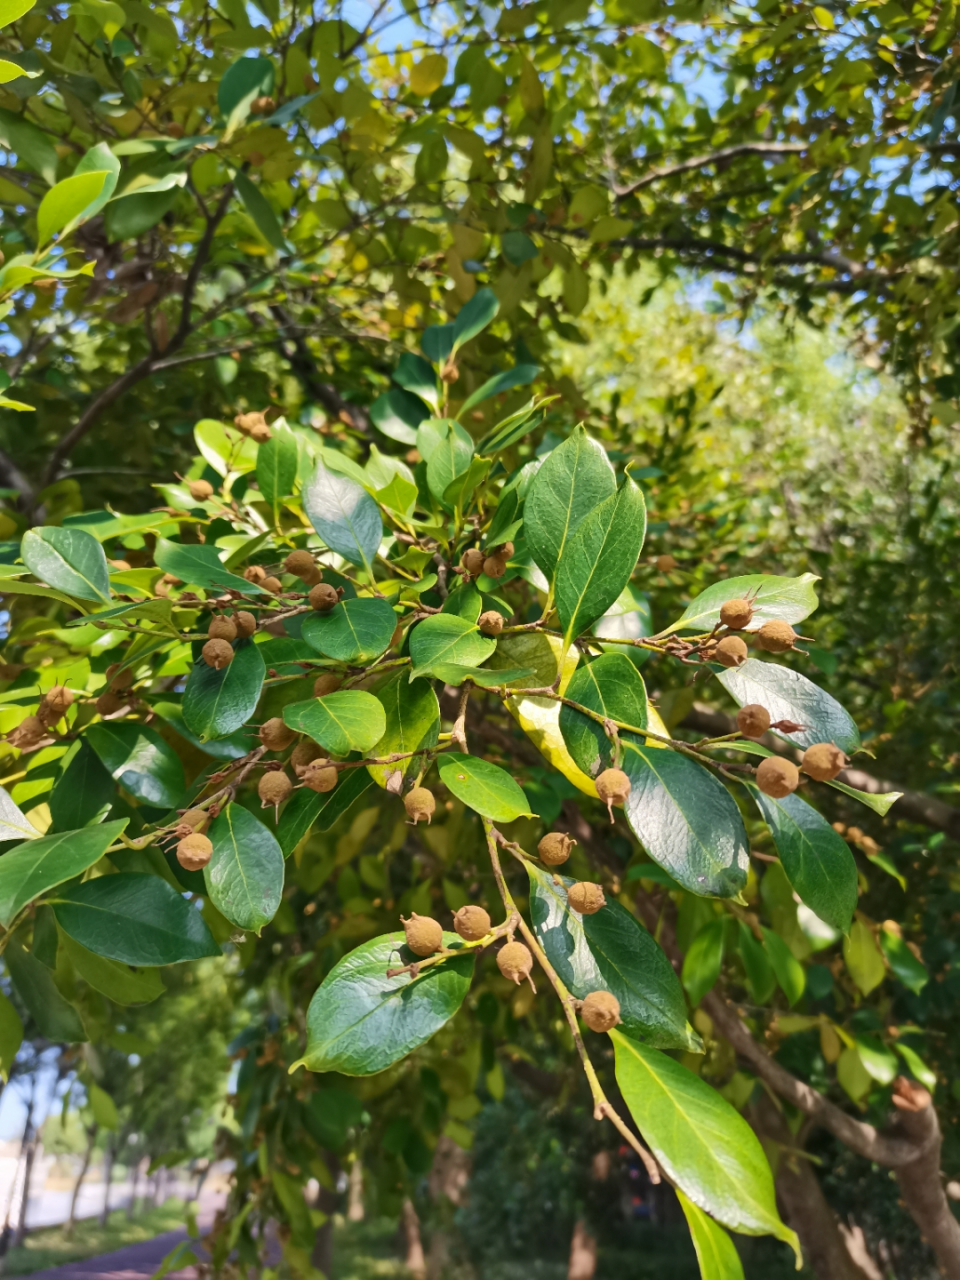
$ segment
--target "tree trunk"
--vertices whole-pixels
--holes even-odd
[[[88,1140],[80,1172],[73,1190],[68,1218],[64,1228],[64,1237],[69,1240],[72,1236],[76,1220],[76,1213],[80,1191],[90,1164],[98,1126],[95,1125],[87,1131]]]
[[[24,1161],[23,1191],[18,1213],[17,1225],[12,1242],[15,1246],[22,1244],[26,1231],[26,1221],[33,1162],[35,1153],[36,1139],[33,1122],[37,1077],[35,1073],[32,1078],[31,1089],[21,1148],[21,1157]]]
[[[894,1083],[893,1103],[898,1111],[898,1130],[916,1145],[918,1153],[915,1159],[896,1169],[896,1175],[902,1196],[923,1237],[934,1251],[944,1275],[952,1280],[960,1277],[960,1225],[951,1210],[940,1175],[941,1133],[930,1093],[919,1085],[900,1077]]]
[[[139,1159],[132,1167],[130,1172],[131,1188],[130,1197],[127,1209],[127,1216],[128,1220],[132,1220],[136,1212],[136,1204],[138,1185],[141,1165],[141,1161]]]
[[[104,1197],[98,1221],[101,1228],[106,1228],[110,1210],[109,1203],[115,1157],[115,1140],[112,1136],[105,1149],[104,1156]]]
[[[351,1166],[349,1174],[347,1220],[353,1222],[363,1221],[365,1214],[363,1187],[363,1168],[361,1160],[357,1156]]]
[[[577,1220],[572,1237],[567,1280],[592,1280],[595,1275],[597,1262],[597,1243],[595,1238],[589,1233],[583,1220]]]
[[[425,1280],[426,1274],[426,1268],[424,1252],[421,1239],[419,1219],[412,1201],[409,1197],[403,1201],[402,1216],[402,1223],[406,1240],[406,1266],[414,1280]]]

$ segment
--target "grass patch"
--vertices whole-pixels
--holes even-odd
[[[22,1246],[10,1249],[4,1262],[3,1272],[7,1276],[17,1276],[113,1252],[128,1245],[148,1240],[159,1234],[184,1227],[184,1202],[172,1197],[159,1207],[144,1210],[131,1221],[127,1218],[125,1210],[112,1210],[105,1227],[101,1227],[96,1218],[76,1222],[72,1238],[66,1238],[62,1227],[43,1228],[29,1233]]]

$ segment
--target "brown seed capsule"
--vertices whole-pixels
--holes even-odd
[[[548,832],[540,841],[538,845],[538,853],[541,860],[548,866],[556,866],[561,865],[569,859],[571,849],[578,843],[567,834],[560,832]]]
[[[211,619],[208,629],[208,636],[212,639],[219,639],[229,642],[237,639],[237,627],[234,619],[226,616],[216,616]]]
[[[496,550],[500,554],[508,561],[513,557],[515,551],[515,547],[513,542],[508,541],[500,545]]]
[[[497,964],[503,976],[513,981],[518,985],[525,979],[529,978],[533,965],[533,955],[526,945],[520,942],[514,941],[505,944],[497,953]]]
[[[234,652],[230,643],[223,639],[210,639],[204,644],[201,652],[203,659],[207,665],[217,670],[221,670],[232,662]]]
[[[403,799],[404,807],[412,824],[415,825],[424,820],[429,824],[436,807],[436,802],[433,793],[427,788],[418,786],[411,790]]]
[[[268,115],[276,110],[276,101],[272,96],[266,95],[260,95],[251,101],[250,110],[251,114],[258,115]]]
[[[249,411],[251,412],[237,414],[234,419],[234,424],[243,433],[248,434],[254,426],[266,425],[264,413],[261,411]]]
[[[299,549],[289,553],[284,562],[284,571],[302,579],[311,575],[316,571],[316,564],[312,555],[306,550]]]
[[[595,991],[588,994],[583,1001],[580,1012],[584,1023],[592,1030],[599,1033],[610,1032],[620,1021],[620,1003],[611,993],[604,991]]]
[[[342,683],[342,677],[330,672],[325,672],[318,676],[314,682],[313,687],[313,696],[320,698],[339,689]]]
[[[258,785],[258,794],[262,803],[262,807],[278,806],[289,797],[293,789],[293,785],[289,777],[283,771],[271,771],[262,775]]]
[[[187,810],[180,816],[178,825],[185,825],[190,827],[194,831],[204,832],[210,820],[210,815],[206,810],[198,808],[192,808]]]
[[[613,814],[613,804],[625,804],[630,793],[631,785],[629,778],[622,770],[611,768],[601,772],[595,781],[598,796],[607,806],[611,823],[614,821]]]
[[[203,479],[187,480],[187,486],[190,494],[193,499],[199,501],[206,501],[212,496],[214,491],[212,486],[209,481]]]
[[[462,907],[455,913],[453,918],[454,928],[458,935],[466,941],[477,941],[487,935],[491,930],[491,920],[487,910],[477,905],[470,904]]]
[[[763,624],[757,633],[757,640],[761,649],[775,653],[784,652],[792,648],[797,637],[792,627],[787,622],[780,620],[772,620]]]
[[[486,635],[491,637],[495,637],[499,635],[503,629],[504,623],[504,619],[502,614],[495,610],[490,610],[481,614],[478,620],[478,625],[481,632]]]
[[[479,575],[483,570],[485,557],[483,552],[476,548],[469,548],[463,554],[461,560],[461,566],[467,573],[474,577]]]
[[[339,601],[338,593],[332,585],[325,583],[321,583],[311,588],[308,597],[308,601],[311,607],[317,611],[326,612],[333,608]]]
[[[262,724],[259,731],[259,739],[263,746],[272,751],[281,751],[285,749],[295,740],[296,735],[294,731],[288,727],[281,717],[273,717]]]
[[[483,562],[483,572],[489,577],[493,579],[498,579],[504,576],[507,569],[507,564],[506,560],[502,555],[498,553],[486,557]]]
[[[128,706],[128,701],[122,698],[111,690],[107,690],[96,699],[96,710],[103,717],[113,716]]]
[[[729,635],[720,640],[716,645],[713,651],[712,658],[723,666],[728,668],[740,666],[749,656],[746,644],[739,635]]]
[[[45,733],[45,727],[41,719],[35,715],[29,715],[7,736],[12,745],[19,747],[31,746],[43,738]]]
[[[119,663],[112,663],[107,668],[105,674],[111,688],[116,691],[121,691],[128,688],[133,683],[134,677],[133,669],[129,667],[121,669]]]
[[[248,638],[256,633],[257,626],[257,620],[254,615],[246,611],[240,611],[233,615],[233,619],[238,638]]]
[[[431,917],[421,916],[412,911],[410,918],[405,920],[401,917],[406,937],[406,945],[415,955],[426,957],[438,951],[443,946],[443,931],[440,923]]]
[[[829,781],[835,778],[846,765],[846,755],[833,743],[819,743],[811,746],[804,752],[800,766],[803,772],[816,781]]]
[[[208,864],[212,856],[213,848],[211,841],[207,836],[195,831],[194,833],[185,837],[178,843],[176,851],[177,860],[186,871],[200,871]]]
[[[272,433],[268,425],[264,422],[253,425],[250,429],[248,433],[251,439],[258,444],[268,442],[272,437]]]
[[[769,757],[762,760],[756,771],[756,784],[763,793],[775,799],[781,799],[795,791],[799,783],[799,769],[790,761],[780,757]]]
[[[327,759],[319,758],[312,761],[307,765],[302,774],[302,782],[309,789],[318,793],[328,793],[336,787],[338,780],[339,772]]]
[[[243,577],[249,582],[257,584],[261,583],[267,575],[262,566],[258,565],[252,565],[244,570]]]
[[[40,708],[45,711],[50,723],[54,724],[64,715],[74,701],[74,696],[71,690],[63,685],[54,685],[45,694]]]
[[[568,890],[568,902],[570,907],[581,914],[590,915],[594,914],[606,905],[606,901],[602,887],[598,884],[580,881],[571,885]]]
[[[670,572],[677,568],[677,561],[672,555],[668,554],[657,556],[656,565],[657,570],[661,572]]]
[[[753,617],[753,608],[749,601],[741,599],[732,599],[722,605],[720,611],[720,620],[723,625],[735,631],[741,630],[747,626]]]
[[[304,739],[294,747],[289,763],[298,777],[302,777],[305,770],[312,762],[322,757],[322,750],[318,744],[308,739]]]
[[[769,730],[771,722],[769,712],[761,704],[746,704],[739,711],[736,718],[738,728],[741,734],[749,738],[758,739]]]
[[[283,589],[282,584],[279,579],[274,576],[266,576],[261,580],[259,584],[264,590],[276,595],[281,593]]]

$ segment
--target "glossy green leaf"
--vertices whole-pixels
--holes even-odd
[[[6,929],[23,908],[46,892],[82,873],[98,861],[127,825],[127,819],[43,837],[15,847],[0,858],[0,922]]]
[[[624,810],[629,824],[650,857],[690,892],[704,896],[736,897],[746,882],[749,859],[749,845],[741,816],[733,799],[719,780],[690,758],[668,749],[625,744],[622,766],[632,785]]]
[[[678,1190],[677,1197],[686,1218],[700,1268],[701,1280],[744,1280],[743,1267],[736,1249],[727,1232]]]
[[[225,478],[232,473],[245,474],[255,470],[259,447],[250,437],[245,436],[235,427],[226,425],[216,419],[202,419],[196,424],[193,435],[197,448],[204,459],[217,474]]]
[[[256,472],[258,486],[265,501],[274,509],[278,509],[283,500],[293,493],[298,471],[298,443],[292,432],[274,427],[271,438],[259,446],[257,457]]]
[[[96,990],[119,1005],[136,1005],[149,1003],[164,993],[166,989],[158,971],[154,969],[134,969],[129,966],[93,953],[65,933],[62,937],[62,944],[76,974]]]
[[[54,830],[68,832],[103,820],[116,798],[116,785],[90,744],[84,738],[77,743],[54,786],[48,801]]]
[[[308,1131],[323,1148],[336,1151],[346,1143],[350,1130],[361,1122],[363,1107],[361,1100],[344,1088],[328,1087],[316,1090],[311,1094],[304,1108],[304,1122]]]
[[[646,533],[646,511],[642,490],[627,476],[618,491],[585,516],[567,542],[556,574],[555,595],[557,612],[567,643],[589,629],[620,596],[636,566]]]
[[[284,881],[284,858],[279,844],[271,831],[248,810],[237,803],[229,803],[211,825],[208,835],[213,845],[212,856],[203,873],[210,899],[224,917],[239,928],[259,934],[276,913],[281,901]]]
[[[408,446],[415,446],[417,426],[430,415],[431,411],[418,396],[398,388],[392,388],[375,399],[368,412],[375,426],[387,437]]]
[[[51,136],[18,113],[5,108],[0,108],[0,139],[7,149],[16,153],[19,162],[38,174],[51,186],[55,183],[59,157]]]
[[[217,87],[217,104],[223,117],[229,118],[245,100],[251,101],[258,96],[272,93],[275,79],[274,67],[271,59],[261,56],[244,56],[233,62],[223,74]]]
[[[289,856],[314,826],[320,833],[329,830],[373,783],[366,769],[357,768],[342,771],[336,789],[327,793],[317,793],[305,788],[296,790],[284,809],[277,827],[277,838],[285,857]]]
[[[420,356],[412,352],[405,352],[400,358],[392,379],[398,386],[419,398],[431,407],[435,413],[439,411],[439,398],[436,373],[430,364]]]
[[[590,437],[583,426],[577,426],[564,443],[551,452],[540,467],[530,486],[524,508],[524,530],[527,543],[535,562],[549,579],[553,578],[567,543],[587,513],[616,493],[615,474],[602,445]]]
[[[36,3],[36,0],[3,0],[0,4],[0,26],[5,26],[17,20],[32,9]]]
[[[722,917],[710,921],[697,932],[684,958],[681,977],[692,1004],[696,1006],[715,984],[719,976],[724,952],[725,922]]]
[[[74,1007],[66,1001],[56,985],[52,971],[13,938],[4,952],[4,960],[15,989],[34,1020],[41,1035],[53,1043],[73,1043],[87,1041],[88,1037],[78,1013]]]
[[[430,492],[438,501],[452,508],[453,504],[445,500],[445,492],[456,478],[469,470],[474,453],[473,439],[460,424],[453,419],[435,419],[430,421],[436,439],[427,457],[427,481]],[[422,424],[418,431],[418,448],[426,426]]]
[[[742,919],[738,924],[738,950],[743,963],[751,996],[755,1004],[762,1005],[768,1002],[776,989],[777,981],[769,956],[762,942],[756,938],[748,925]]]
[[[834,778],[826,784],[857,800],[881,816],[885,816],[898,799],[902,798],[903,793],[897,792],[869,792],[856,788]]]
[[[0,787],[0,842],[32,840],[39,838],[39,833],[30,823],[26,816],[4,788]]]
[[[261,236],[274,249],[281,253],[289,251],[283,231],[276,213],[260,189],[242,173],[236,173],[234,180],[235,188]]]
[[[99,1127],[108,1131],[115,1131],[119,1126],[119,1117],[115,1103],[108,1093],[91,1081],[86,1085],[87,1099],[87,1104],[95,1122]]]
[[[485,287],[477,290],[473,297],[462,306],[455,319],[453,329],[452,354],[485,329],[497,315],[500,305],[496,295],[491,288]]]
[[[530,668],[513,668],[499,669],[470,667],[452,663],[440,662],[431,665],[430,673],[445,684],[458,687],[468,680],[483,688],[500,688],[513,681],[530,678],[534,675]]]
[[[424,970],[414,979],[408,972],[387,978],[387,969],[411,963],[416,957],[406,949],[403,932],[380,936],[352,950],[336,964],[312,998],[307,1014],[307,1051],[300,1063],[313,1071],[358,1076],[381,1072],[430,1038],[457,1012],[469,989],[475,963],[470,952]],[[457,934],[444,933],[444,946],[462,946]]]
[[[749,599],[753,606],[753,618],[745,631],[757,631],[766,621],[781,620],[793,625],[802,621],[816,610],[819,601],[813,585],[819,580],[817,575],[807,573],[795,578],[761,574],[741,576],[713,583],[691,601],[679,619],[666,629],[665,634],[686,630],[708,632],[719,624],[721,606],[731,599]]]
[[[741,667],[725,670],[716,676],[739,705],[758,704],[766,708],[773,722],[785,719],[806,727],[792,734],[774,730],[783,739],[803,748],[821,742],[833,742],[850,756],[860,748],[860,735],[854,722],[846,710],[830,695],[800,673],[785,665],[749,658]]]
[[[479,666],[491,656],[496,648],[496,640],[482,634],[476,625],[455,614],[441,613],[425,619],[414,626],[409,634],[409,648],[412,664],[411,678],[431,674],[436,665],[446,663],[468,667]]]
[[[719,1093],[691,1071],[663,1053],[633,1041],[617,1030],[610,1034],[615,1047],[617,1083],[642,1136],[674,1184],[697,1206],[734,1231],[755,1235],[770,1233],[790,1244],[799,1257],[797,1236],[782,1223],[777,1212],[772,1173],[759,1141],[749,1125]]]
[[[100,194],[109,175],[106,171],[78,172],[59,182],[44,195],[37,212],[37,239],[39,248],[47,245],[55,235],[80,215]]]
[[[256,744],[256,728],[249,725],[224,738],[202,741],[185,723],[181,703],[161,701],[152,704],[153,711],[176,730],[177,734],[212,758],[227,760],[237,759],[247,754]],[[262,658],[267,646],[259,646]]]
[[[804,968],[794,956],[784,940],[775,932],[764,927],[763,931],[765,947],[778,983],[787,998],[788,1003],[791,1007],[797,1003],[804,993],[806,982],[806,974]]]
[[[450,751],[438,757],[437,764],[443,784],[470,808],[494,821],[509,822],[518,817],[530,814],[529,803],[521,787],[505,770],[481,758]]]
[[[246,594],[264,594],[262,588],[234,574],[225,568],[216,547],[211,545],[174,543],[164,538],[157,538],[155,560],[158,567],[182,580],[185,584],[219,592],[229,589],[240,591]]]
[[[777,800],[766,795],[753,783],[745,782],[772,834],[785,874],[801,899],[820,918],[844,933],[848,928],[857,904],[858,885],[856,864],[847,844],[820,813],[795,794]]]
[[[898,1062],[895,1054],[876,1037],[863,1033],[856,1035],[856,1049],[862,1063],[873,1080],[882,1085],[891,1085],[898,1073]]]
[[[340,690],[319,698],[287,705],[282,712],[286,724],[297,732],[305,734],[334,754],[344,756],[352,751],[369,752],[382,738],[386,728],[386,719],[383,706],[373,694],[359,690]]]
[[[574,881],[550,873],[530,861],[525,865],[531,884],[530,911],[535,932],[558,976],[578,1000],[595,990],[608,990],[618,999],[624,1032],[656,1047],[701,1050],[699,1038],[688,1023],[682,988],[673,967],[653,938],[619,902],[611,901],[596,914],[583,916],[568,907],[567,890]]]
[[[608,654],[578,666],[565,691],[565,697],[607,718],[643,728],[647,727],[647,695],[643,680],[633,663],[623,654]],[[568,750],[579,768],[592,777],[613,764],[612,744],[600,723],[564,703],[559,712],[559,726]],[[639,736],[620,730],[621,739],[643,745],[645,740]]]
[[[0,1073],[5,1083],[8,1081],[15,1059],[23,1040],[24,1030],[19,1014],[7,996],[0,991]]]
[[[119,873],[99,877],[61,890],[52,902],[58,925],[67,934],[95,954],[133,966],[159,966],[221,954],[200,912],[165,880],[156,875],[140,873]]]
[[[532,383],[540,371],[538,365],[531,363],[521,363],[511,369],[494,375],[488,379],[468,397],[459,410],[460,417],[484,401],[507,390]],[[478,452],[496,452],[499,448],[506,447],[494,439],[485,437]]]
[[[21,555],[30,572],[53,588],[80,599],[110,602],[110,588],[108,568],[102,547],[94,537],[83,530],[66,527],[47,526],[26,531],[21,544]]]
[[[361,485],[347,476],[330,469],[321,461],[317,465],[313,478],[303,491],[304,509],[318,535],[330,549],[355,565],[373,565],[384,533],[378,505]]]
[[[181,804],[185,783],[182,763],[174,750],[151,727],[124,719],[120,721],[103,721],[89,726],[83,735],[109,774],[135,798],[155,807],[173,808]]]
[[[104,222],[109,243],[117,243],[137,238],[158,224],[172,208],[180,195],[180,187],[175,185],[167,189],[148,192],[135,192],[112,201],[104,211]]]
[[[398,753],[419,752],[437,745],[440,728],[440,708],[434,688],[429,681],[417,679],[410,682],[402,671],[393,677],[374,694],[383,706],[387,725],[383,735],[375,745],[373,754],[381,757]],[[423,754],[415,754],[391,764],[367,766],[369,774],[378,785],[385,787],[389,778],[398,771],[404,777],[412,773],[415,777],[423,768],[424,760]]]
[[[898,931],[890,926],[890,921],[881,928],[880,939],[882,951],[895,976],[915,994],[919,994],[929,980],[929,974],[923,962],[914,954]]]
[[[492,465],[489,459],[474,457],[465,471],[457,475],[447,486],[442,495],[442,502],[445,507],[452,510],[469,508],[471,501],[489,473]]]
[[[219,672],[200,659],[192,668],[184,691],[182,705],[184,723],[203,743],[210,739],[228,737],[245,725],[256,709],[266,672],[264,661],[255,642],[246,641],[236,645],[232,662]]]
[[[101,142],[89,148],[80,159],[74,171],[74,175],[99,173],[103,174],[103,181],[98,193],[90,203],[79,211],[66,225],[66,232],[70,231],[77,225],[90,219],[102,210],[115,192],[121,171],[121,162],[106,142]]]
[[[895,1043],[895,1048],[915,1078],[932,1093],[936,1089],[937,1080],[936,1073],[930,1069],[915,1050],[908,1044],[900,1040]]]
[[[383,653],[389,645],[398,621],[398,616],[387,600],[373,597],[361,597],[352,599],[344,599],[327,612],[310,614],[304,620],[301,631],[302,638],[316,651],[335,660],[345,662],[367,662]]]

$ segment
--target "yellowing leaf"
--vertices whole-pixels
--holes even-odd
[[[443,82],[447,68],[447,58],[440,54],[431,54],[424,57],[421,61],[411,68],[410,77],[410,89],[420,97],[427,97],[437,90]]]
[[[525,112],[532,115],[539,113],[544,107],[544,97],[542,85],[536,69],[528,59],[523,58],[519,78],[519,93],[521,104]]]
[[[855,1048],[846,1048],[841,1055],[837,1063],[837,1080],[854,1102],[858,1101],[871,1089],[873,1081],[862,1062],[860,1057]]]
[[[602,243],[621,238],[627,235],[633,229],[633,223],[629,220],[612,216],[607,216],[599,219],[591,230],[590,239],[592,243]]]
[[[882,955],[872,932],[867,926],[857,919],[852,925],[848,936],[844,939],[843,948],[844,959],[849,973],[862,993],[867,995],[882,982],[885,975],[885,967]]]
[[[0,0],[0,28],[17,20],[33,8],[36,0]]]

